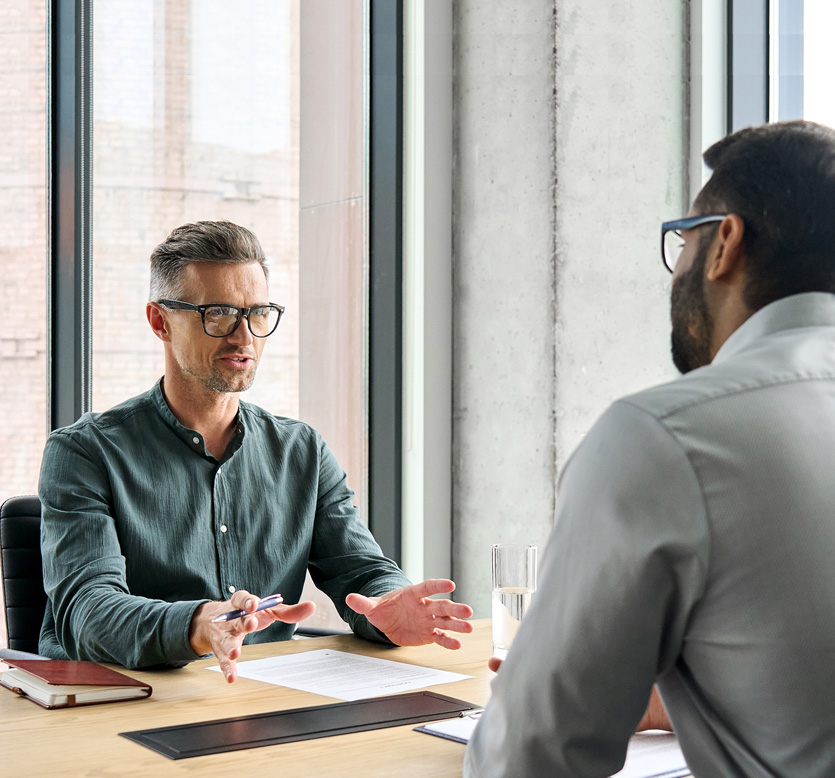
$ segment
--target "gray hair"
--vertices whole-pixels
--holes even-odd
[[[150,258],[150,301],[164,299],[180,299],[182,294],[181,273],[192,262],[215,262],[229,264],[257,262],[261,265],[266,279],[269,280],[269,272],[263,250],[256,236],[248,229],[227,221],[201,221],[181,226],[173,230],[167,238],[152,251]]]

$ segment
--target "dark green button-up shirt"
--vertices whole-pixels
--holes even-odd
[[[340,614],[359,635],[380,640],[380,633],[343,604],[351,591],[374,597],[409,583],[394,563],[386,557],[359,518],[345,474],[318,433],[305,423],[275,416],[241,401],[236,433],[220,462],[206,450],[202,436],[180,424],[168,408],[159,383],[148,392],[100,414],[86,414],[77,423],[52,433],[46,445],[40,479],[44,584],[49,600],[38,650],[45,656],[120,663],[128,667],[184,663],[197,658],[188,641],[189,623],[196,608],[207,600],[227,600],[237,588],[262,596],[280,592],[287,603],[299,602],[307,568],[317,586],[332,598]],[[277,623],[247,636],[246,643],[288,639],[294,626]]]

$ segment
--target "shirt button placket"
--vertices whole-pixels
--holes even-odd
[[[221,578],[226,579],[225,590],[232,595],[237,589],[235,585],[228,583],[232,575],[226,544],[222,542],[226,537],[229,527],[225,520],[226,506],[224,498],[223,467],[219,466],[216,471],[213,486],[215,509],[215,516],[218,523],[218,533],[216,537],[217,551],[221,564]]]

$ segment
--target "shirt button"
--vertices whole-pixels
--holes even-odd
[[[226,533],[228,529],[226,525],[224,524],[225,525],[221,525],[220,530],[222,533]]]
[[[220,476],[222,472],[222,468],[219,467],[217,471],[217,475]]]
[[[236,589],[236,587],[232,585],[231,584],[228,588],[228,591],[231,593],[235,593]]]
[[[195,445],[199,444],[200,441],[198,437],[194,436],[196,437],[193,437],[193,442]]]

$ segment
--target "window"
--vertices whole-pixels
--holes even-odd
[[[361,0],[338,4],[259,0],[231,4],[224,0],[169,0],[165,3],[94,1],[94,54],[92,408],[101,411],[149,388],[163,372],[161,343],[151,334],[145,317],[149,253],[173,228],[190,221],[224,218],[248,227],[259,237],[271,267],[271,299],[286,307],[280,327],[268,341],[255,384],[242,398],[279,415],[303,419],[318,429],[333,450],[362,506],[366,484],[364,291],[365,253],[363,46],[364,7]],[[314,621],[324,626],[332,622],[330,603],[310,590],[320,606]]]
[[[0,312],[0,351],[4,367],[0,381],[0,446],[4,454],[0,460],[0,502],[10,496],[36,492],[41,455],[47,431],[47,260],[48,256],[47,193],[47,13],[45,0],[9,0],[0,7],[0,98],[4,107],[0,115],[0,230],[0,269],[3,279],[3,302]]]
[[[829,0],[805,0],[803,8],[801,45],[802,61],[802,114],[805,118],[835,127],[835,97],[831,88],[832,74],[835,70],[835,51],[832,46],[831,36],[835,25],[835,6]]]
[[[271,265],[271,296],[288,309],[279,329],[270,339],[256,384],[247,398],[278,414],[299,417],[299,296],[298,195],[299,135],[298,1],[255,0],[233,4],[220,0],[171,0],[161,3],[94,1],[94,54],[92,410],[101,411],[148,389],[163,372],[161,344],[151,333],[146,320],[150,251],[174,228],[189,221],[227,219],[252,229],[261,241]],[[361,256],[345,258],[361,263]]]
[[[271,298],[286,306],[285,318],[269,345],[255,385],[245,398],[277,413],[303,418],[320,430],[347,472],[358,502],[388,554],[399,558],[400,354],[400,121],[402,0],[160,0],[80,0],[74,3],[9,0],[0,12],[3,46],[0,87],[6,99],[0,185],[4,225],[0,246],[6,290],[0,350],[17,361],[4,379],[5,448],[0,495],[34,492],[47,429],[68,424],[86,410],[100,411],[148,388],[163,373],[162,350],[145,321],[149,252],[175,227],[189,220],[227,218],[254,229],[272,265]],[[47,158],[47,132],[52,132],[52,156]]]
[[[829,40],[835,14],[832,3],[824,0],[728,0],[728,131],[763,122],[804,118],[835,126],[835,106],[828,83],[835,60]]]
[[[47,263],[48,259],[47,190],[47,15],[46,0],[8,0],[0,6],[0,98],[4,107],[0,115],[0,246],[0,269],[3,291],[0,312],[0,354],[4,368],[0,383],[0,503],[11,496],[36,492],[41,456],[47,431]],[[6,643],[5,618],[0,619],[0,647]]]

